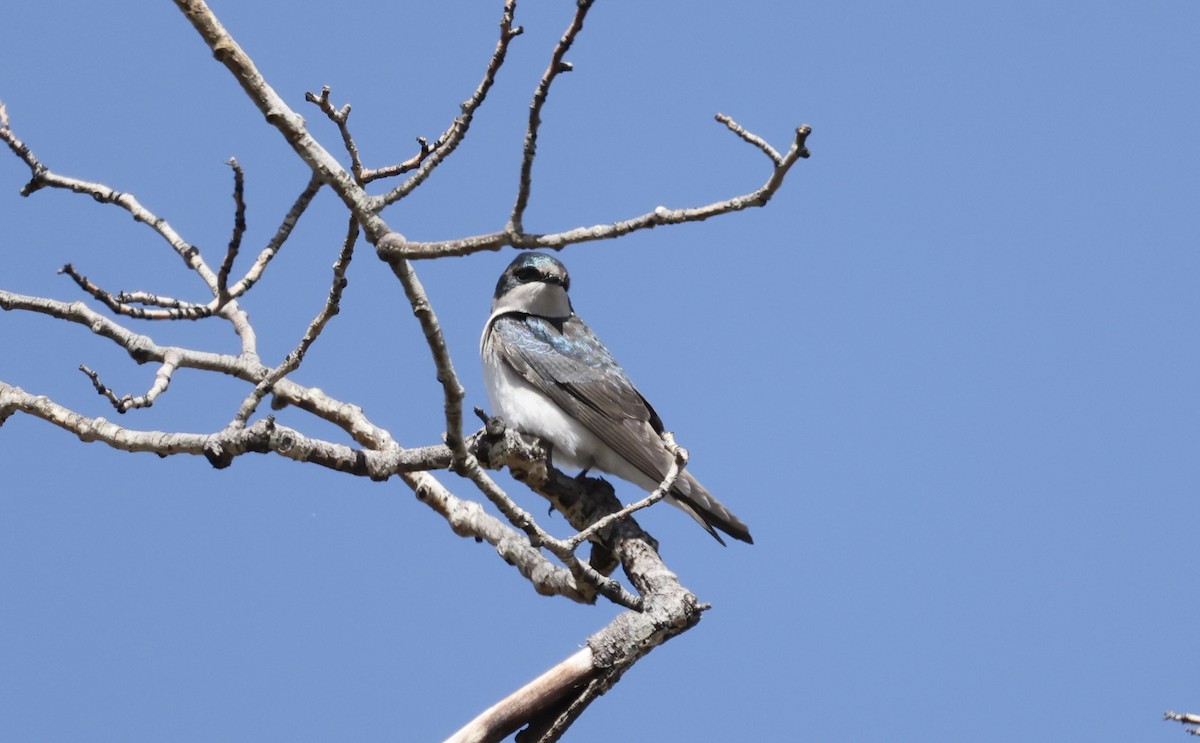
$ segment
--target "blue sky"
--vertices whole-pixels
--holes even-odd
[[[1194,3],[736,3],[681,13],[679,5],[600,1],[546,107],[527,228],[546,233],[750,192],[769,176],[766,159],[711,120],[720,111],[784,149],[798,123],[812,124],[811,151],[768,208],[565,250],[575,303],[692,454],[691,470],[752,527],[757,544],[721,548],[677,510],[658,506],[638,520],[661,540],[666,561],[711,609],[697,628],[651,654],[577,724],[569,740],[717,740],[1069,741],[1182,740],[1183,731],[1158,721],[1164,708],[1200,710],[1195,650],[1197,481],[1200,272],[1199,6]],[[5,739],[37,741],[436,740],[567,654],[618,611],[539,597],[486,547],[456,537],[399,483],[370,483],[272,457],[249,456],[218,472],[201,459],[132,455],[85,443],[40,421],[16,414],[0,430],[0,732]],[[247,170],[248,245],[263,245],[308,175],[169,3],[27,3],[0,28],[0,93],[16,130],[51,169],[131,192],[217,262],[232,222],[230,155]],[[476,85],[494,45],[501,3],[213,3],[220,17],[291,106],[325,84],[355,107],[351,122],[370,166],[408,158],[416,136],[436,137]],[[56,270],[68,260],[103,286],[201,299],[202,286],[163,244],[120,211],[65,192],[17,196],[29,173],[12,156],[0,157],[0,289],[66,299],[80,296]],[[400,287],[368,248],[353,263],[345,303],[295,379],[361,405],[405,446],[434,444],[442,431],[440,389]],[[447,239],[500,229],[513,203],[528,99],[574,4],[527,2],[517,13],[525,29],[466,143],[416,194],[387,213],[388,222],[415,240]],[[95,416],[118,417],[75,368],[86,363],[120,392],[145,392],[155,372],[83,329],[17,313],[0,313],[0,379]],[[344,222],[334,198],[323,193],[267,276],[245,300],[268,362],[289,351],[323,300]],[[475,351],[493,287],[512,251],[418,264],[473,405],[487,405]],[[181,371],[155,407],[119,418],[133,428],[214,432],[232,417],[247,388],[229,380]],[[136,325],[162,342],[234,353],[236,339],[217,323]],[[310,106],[309,127],[332,150],[338,135]],[[338,435],[292,410],[279,417],[316,435]],[[536,496],[513,490],[532,511],[544,512]]]

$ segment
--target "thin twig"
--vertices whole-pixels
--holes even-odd
[[[276,255],[290,236],[300,217],[304,213],[323,184],[319,177],[314,175],[292,205],[272,238],[243,277],[228,290],[229,296],[238,297],[247,292],[260,278],[267,266]]]
[[[782,156],[768,143],[761,137],[748,131],[730,117],[721,113],[715,114],[715,119],[722,123],[734,133],[748,143],[763,151],[777,167],[782,164]]]
[[[223,260],[219,268],[217,276],[217,306],[223,305],[229,298],[228,287],[228,278],[237,255],[240,249],[242,238],[246,229],[244,191],[244,172],[236,158],[231,158],[228,163],[234,173],[234,192],[235,210],[233,231]]]
[[[28,196],[43,188],[58,188],[91,196],[96,202],[113,204],[129,212],[136,221],[146,223],[169,244],[191,270],[195,271],[215,295],[218,278],[205,263],[196,247],[187,242],[163,219],[146,209],[132,194],[119,192],[103,184],[62,176],[52,172],[38,160],[29,147],[19,140],[9,126],[6,113],[0,131],[0,138],[30,169],[32,178],[21,190],[21,195]]]
[[[307,351],[319,336],[330,319],[339,312],[342,293],[347,284],[345,273],[351,261],[359,232],[358,222],[351,217],[341,251],[333,267],[333,277],[326,301],[309,325],[297,346],[285,357],[284,361],[261,379],[250,394],[245,398],[229,426],[235,428],[243,427],[266,395],[276,383],[299,367]]]
[[[316,105],[338,128],[343,140],[343,145],[350,157],[352,165],[351,172],[357,184],[361,186],[366,184],[362,176],[363,168],[357,146],[349,130],[348,119],[351,112],[351,106],[348,102],[340,109],[335,108],[330,99],[331,87],[326,85],[319,96],[310,91],[305,94],[305,100]]]
[[[165,308],[196,311],[207,310],[206,306],[174,298],[164,295],[141,291],[128,292],[122,291],[115,295],[115,301],[124,304],[138,304]]]
[[[148,408],[168,388],[172,376],[180,361],[180,354],[176,350],[166,353],[164,360],[155,374],[155,380],[150,389],[145,394],[138,396],[127,394],[119,398],[112,390],[101,382],[98,373],[83,365],[79,367],[80,371],[88,376],[97,392],[108,400],[121,415],[134,408]]]
[[[537,147],[537,141],[541,120],[541,111],[547,99],[550,87],[559,74],[572,70],[572,65],[563,59],[581,30],[588,11],[593,4],[593,0],[578,0],[575,14],[570,24],[553,51],[551,60],[536,89],[531,103],[525,141],[517,195],[506,232],[521,233],[524,213],[528,203],[532,182],[532,169]]]
[[[627,506],[616,512],[604,517],[565,541],[569,548],[573,551],[581,544],[605,529],[635,512],[651,506],[663,499],[670,492],[688,462],[688,451],[675,443],[673,435],[666,431],[663,435],[663,442],[673,456],[672,462],[665,477],[651,493],[641,500]]]
[[[157,344],[151,337],[134,332],[90,308],[83,302],[66,302],[40,297],[28,296],[0,290],[0,310],[30,311],[80,325],[124,348],[137,363],[163,362],[171,352],[179,353],[179,367],[225,374],[254,384],[271,372],[252,354],[242,353],[238,355],[220,354]],[[397,445],[386,430],[371,423],[360,408],[329,396],[319,389],[304,387],[284,379],[276,384],[273,393],[278,402],[307,411],[343,430],[362,446],[374,449],[383,449]]]
[[[79,273],[69,262],[59,269],[59,273],[68,275],[82,290],[101,302],[115,313],[142,320],[198,320],[212,315],[212,307],[161,297],[143,292],[121,292],[115,295],[101,288],[85,276]],[[164,309],[148,310],[135,304],[154,304]]]
[[[241,354],[249,359],[257,359],[256,337],[247,317],[234,300],[220,302],[219,278],[206,264],[197,248],[184,240],[168,223],[145,208],[131,194],[118,192],[105,185],[62,176],[49,171],[12,132],[5,112],[0,130],[0,137],[30,168],[33,178],[22,191],[25,196],[44,187],[61,188],[89,195],[99,202],[115,204],[129,212],[135,220],[146,224],[163,238],[184,261],[187,266],[199,276],[215,299],[202,310],[197,307],[167,309],[160,312],[142,310],[120,301],[76,275],[71,276],[84,288],[116,312],[145,319],[199,319],[214,313],[230,322],[241,343]]]
[[[416,173],[379,199],[381,208],[391,204],[405,197],[424,182],[438,165],[453,153],[466,136],[477,111],[483,103],[505,59],[511,40],[523,33],[522,27],[513,25],[516,8],[516,0],[506,0],[500,24],[500,36],[482,80],[470,97],[460,105],[460,114],[429,148],[431,153],[421,164]],[[394,174],[385,169],[381,169],[373,174],[374,179]]]
[[[367,168],[363,166],[357,145],[349,129],[348,119],[351,112],[351,106],[348,102],[340,109],[335,108],[330,99],[331,88],[324,85],[319,96],[311,92],[306,92],[305,97],[307,101],[318,106],[338,128],[343,141],[343,145],[351,159],[351,173],[361,187],[375,180],[409,172],[419,167],[441,143],[440,139],[432,147],[424,137],[417,137],[418,152],[403,162],[377,169]]]

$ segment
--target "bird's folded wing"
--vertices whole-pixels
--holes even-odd
[[[494,319],[493,332],[502,333],[506,342],[496,345],[501,359],[532,385],[543,392],[569,415],[580,422],[601,440],[652,480],[659,481],[666,475],[671,459],[659,437],[663,429],[660,419],[599,339],[575,315],[559,323],[538,317],[522,315],[504,315]]]

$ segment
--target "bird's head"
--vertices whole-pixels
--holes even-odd
[[[492,313],[505,312],[518,312],[553,319],[567,318],[573,313],[567,292],[570,281],[566,267],[556,259],[546,254],[535,252],[522,252],[511,262],[499,279],[493,298]]]

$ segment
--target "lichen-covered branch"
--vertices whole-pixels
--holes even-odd
[[[546,743],[558,740],[574,720],[644,655],[698,623],[705,608],[666,566],[657,550],[657,543],[630,518],[614,519],[604,528],[606,543],[610,545],[641,598],[637,608],[618,615],[609,625],[588,638],[586,647],[481,714],[448,740],[455,741],[501,741],[521,726],[528,726],[516,740]],[[608,498],[603,497],[604,481],[590,479],[586,484],[565,476],[535,461],[529,462],[507,446],[504,450],[514,474],[555,503],[577,529],[621,510],[609,487]]]
[[[169,432],[131,429],[101,418],[82,415],[46,398],[0,381],[0,426],[17,411],[39,418],[76,435],[82,442],[96,442],[131,453],[152,453],[162,456],[184,455],[203,456],[215,467],[227,468],[239,457],[249,453],[269,454],[379,481],[398,475],[412,488],[418,499],[442,515],[456,534],[492,544],[506,562],[514,566],[542,595],[560,595],[580,603],[593,603],[598,595],[606,595],[624,607],[636,606],[637,600],[612,581],[601,576],[594,582],[580,579],[579,572],[556,565],[519,532],[484,511],[479,504],[453,495],[428,474],[428,470],[446,468],[450,454],[444,445],[404,450],[393,444],[377,449],[361,449],[311,437],[267,418],[242,428],[231,426],[212,433]]]

